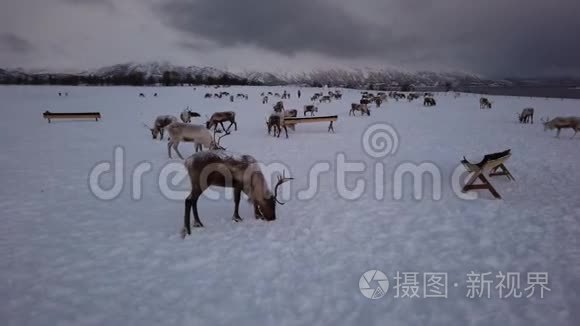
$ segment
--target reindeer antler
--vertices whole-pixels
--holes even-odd
[[[286,203],[281,202],[277,199],[277,195],[278,187],[284,183],[288,181],[295,179],[293,178],[286,178],[285,176],[285,172],[284,170],[282,176],[280,176],[278,177],[278,181],[274,189],[274,197],[275,201],[281,205],[283,205]]]
[[[215,149],[227,150],[223,147],[220,144],[220,140],[224,137],[229,135],[231,133],[228,131],[226,131],[226,133],[218,138],[219,139],[216,139],[216,135],[217,131],[218,130],[214,129],[213,136],[213,145]]]
[[[150,130],[153,128],[150,128],[147,124],[143,123],[143,124],[146,128],[146,129]]]

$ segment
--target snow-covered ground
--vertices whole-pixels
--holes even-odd
[[[479,110],[478,96],[436,94],[437,108],[425,109],[420,102],[390,101],[379,109],[372,108],[371,117],[349,116],[350,103],[358,101],[360,92],[344,89],[344,100],[320,105],[318,115],[339,115],[334,134],[326,132],[326,123],[300,124],[288,139],[267,136],[263,119],[274,104],[262,105],[259,93],[285,88],[233,87],[226,91],[249,93],[249,101],[203,99],[206,88],[164,88],[0,87],[0,181],[0,325],[290,325],[575,325],[580,318],[580,168],[580,137],[570,140],[571,130],[564,130],[560,139],[542,129],[540,117],[580,114],[580,101],[493,97],[493,110]],[[229,150],[250,154],[269,166],[284,164],[295,179],[285,188],[289,201],[277,209],[278,219],[272,223],[254,220],[250,204],[241,202],[242,223],[232,222],[233,202],[227,198],[199,200],[200,216],[205,225],[183,241],[178,235],[183,222],[183,199],[166,197],[167,189],[158,185],[160,172],[170,163],[179,167],[180,160],[168,160],[165,141],[154,141],[144,126],[160,114],[177,114],[187,105],[203,115],[225,110],[237,111],[239,130],[221,142]],[[489,193],[481,192],[476,200],[464,200],[453,192],[451,177],[464,154],[472,158],[511,147],[513,154],[507,165],[517,180],[513,183],[502,177],[491,179],[504,200],[493,200]],[[124,148],[123,189],[113,200],[101,200],[90,191],[89,173],[100,162],[112,161],[116,147]],[[548,289],[540,299],[539,287],[531,298],[498,298],[498,272],[521,273],[520,291],[527,287],[527,272],[544,272],[549,274]],[[442,179],[440,200],[432,197],[432,179],[426,178],[423,199],[414,198],[411,180],[397,186],[396,172],[401,166],[415,166],[423,163],[437,167]],[[366,154],[361,139],[368,127],[380,121],[396,129],[397,150],[377,159]],[[358,290],[361,274],[374,268],[386,273],[391,285],[382,299],[369,300]],[[338,179],[341,158],[366,164],[365,170],[345,177],[350,190],[358,178],[368,185],[357,199],[348,199]],[[102,121],[48,123],[41,116],[43,111],[101,111]],[[425,298],[423,274],[431,272],[448,273],[447,298]],[[419,298],[396,298],[396,272],[418,272]],[[470,273],[491,272],[491,298],[469,298]],[[153,170],[144,174],[141,200],[136,198],[131,176],[137,166],[150,163]],[[301,108],[317,89],[302,89],[302,99],[296,99],[296,88],[287,87],[293,97],[285,102],[287,108]],[[536,108],[535,125],[519,125],[515,114],[529,106]],[[375,199],[376,164],[384,167],[384,199]],[[329,172],[311,176],[311,168],[326,161]],[[192,144],[180,144],[183,155],[193,153]],[[112,175],[103,175],[102,187],[112,184]],[[189,189],[187,179],[171,189]],[[317,182],[317,191],[308,196],[307,188]],[[58,91],[70,93],[59,98]],[[403,198],[395,195],[398,186]]]

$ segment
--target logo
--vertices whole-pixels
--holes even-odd
[[[389,282],[387,276],[382,272],[378,270],[369,270],[362,275],[359,280],[359,288],[361,292],[366,298],[374,300],[382,298],[388,290],[389,286]]]

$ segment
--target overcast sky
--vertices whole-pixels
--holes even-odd
[[[554,75],[580,75],[580,0],[280,0],[0,0],[0,67],[15,68],[86,69],[130,61],[166,60],[178,65],[208,65],[231,70],[288,71],[292,72],[339,67],[398,68],[404,70],[465,71],[492,77]]]

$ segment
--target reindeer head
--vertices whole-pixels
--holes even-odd
[[[144,127],[150,131],[152,135],[153,140],[154,139],[157,139],[157,137],[159,134],[160,133],[159,130],[155,129],[156,128],[151,128],[147,125],[144,123],[143,122]]]
[[[255,203],[262,218],[268,221],[272,221],[276,219],[276,212],[275,208],[277,203],[283,205],[286,203],[280,202],[277,198],[277,194],[279,186],[288,181],[293,180],[293,178],[286,178],[284,172],[281,177],[279,175],[277,183],[274,188],[274,194],[266,198],[262,197],[257,199]]]
[[[548,116],[545,120],[543,119],[541,119],[541,121],[544,127],[544,131],[548,130],[549,129],[554,129],[553,125],[550,122],[550,120]]]

